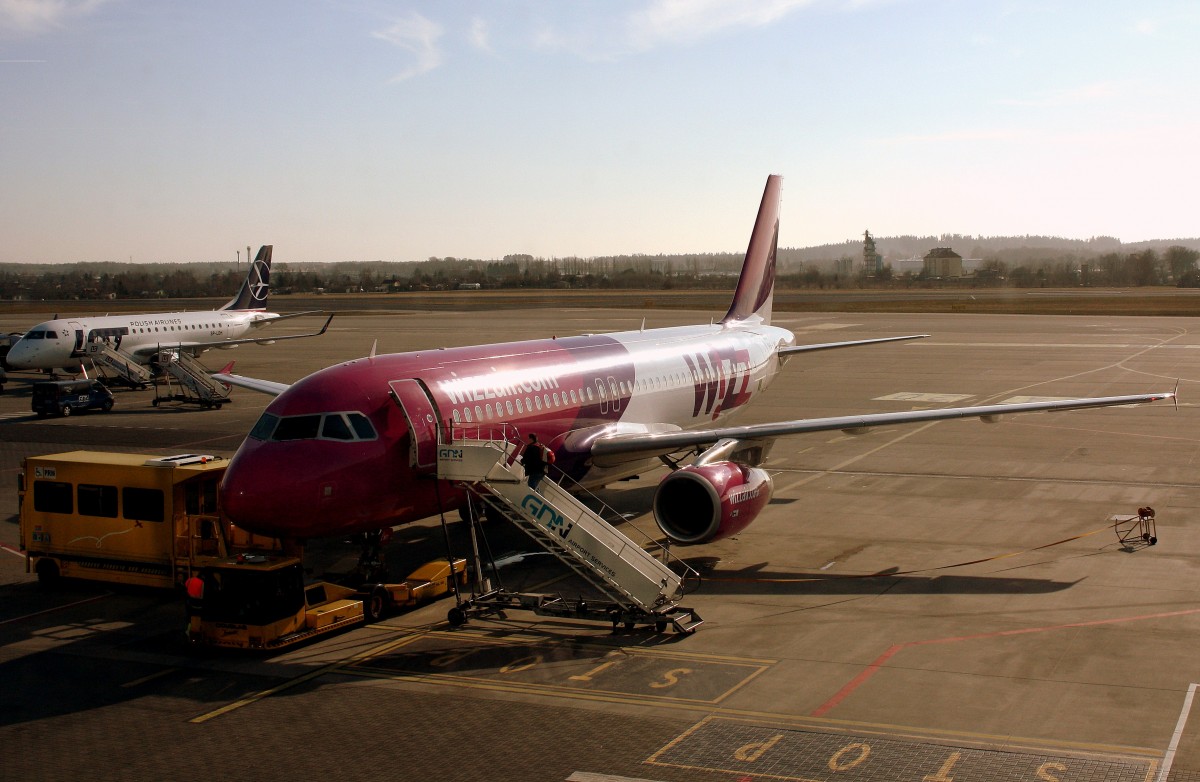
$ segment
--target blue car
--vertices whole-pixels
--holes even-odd
[[[97,380],[42,381],[34,383],[32,387],[32,410],[40,417],[51,415],[70,416],[73,412],[99,409],[106,412],[112,409],[115,400],[110,390]]]

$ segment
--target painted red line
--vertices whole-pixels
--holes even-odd
[[[812,712],[811,716],[818,717],[823,716],[838,705],[882,668],[888,660],[904,649],[915,646],[942,644],[1043,632],[1057,630],[1098,626],[1154,619],[1184,616],[1200,613],[1200,608],[1168,612],[1088,621],[1046,626],[999,631],[962,636],[912,641],[892,646],[824,703]]]
[[[813,712],[811,716],[820,717],[835,707],[882,667],[886,661],[903,649],[912,644],[906,643],[892,646],[879,657],[857,676],[844,686],[833,696]]]
[[[16,622],[65,609],[71,607],[88,603],[107,598],[113,593],[106,593],[70,603],[25,615],[5,620],[0,621],[0,625]]]

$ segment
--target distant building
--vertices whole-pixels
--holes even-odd
[[[923,269],[925,276],[938,278],[959,277],[963,276],[963,270],[962,257],[949,248],[935,248],[924,256],[924,265]]]
[[[864,231],[864,264],[863,268],[869,273],[877,275],[881,274],[883,269],[883,256],[876,251],[875,241],[868,231]]]

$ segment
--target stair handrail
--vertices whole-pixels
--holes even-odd
[[[660,557],[663,563],[676,572],[681,577],[681,594],[689,594],[696,591],[701,586],[702,574],[670,551],[669,539],[665,543],[645,532],[630,520],[556,465],[546,465],[559,476],[557,483],[571,494],[588,498],[598,505],[599,510],[589,508],[615,529],[617,520],[622,524],[621,531],[643,549]],[[639,540],[633,538],[624,531],[628,528],[636,532]],[[563,481],[570,482],[570,487],[563,486]]]
[[[491,507],[503,514],[511,513],[518,517],[522,516],[521,510],[501,493],[484,492],[475,487],[468,485],[468,490],[477,498],[487,506]],[[607,593],[614,590],[635,604],[632,598],[619,584],[610,581],[589,568],[572,566],[572,569],[601,592]],[[557,551],[546,549],[554,556],[565,563],[569,563],[569,557]],[[566,594],[555,591],[561,599],[566,599]]]
[[[681,577],[681,594],[690,594],[700,587],[702,580],[700,572],[671,552],[668,539],[666,544],[645,532],[556,465],[546,464],[549,479],[551,472],[559,477],[555,482],[562,486],[564,480],[569,482],[569,487],[563,486],[569,493],[583,496],[593,501],[600,510],[593,510],[603,520],[611,526],[616,526],[615,521],[623,523],[622,531],[627,528],[635,531],[639,539],[632,540],[643,549],[659,557],[661,561]],[[508,464],[513,465],[523,446],[518,427],[513,422],[501,421],[493,423],[475,422],[468,424],[447,422],[446,433],[450,437],[449,444],[461,439],[500,445]],[[439,439],[443,432],[439,426]],[[474,437],[469,436],[473,431]]]
[[[513,422],[501,421],[494,424],[476,423],[465,424],[460,422],[447,422],[444,432],[449,438],[448,442],[442,439],[443,427],[438,428],[439,444],[452,444],[457,440],[466,440],[491,443],[505,443],[504,452],[509,453],[508,446],[521,447],[520,429]],[[469,432],[474,432],[474,436],[469,436]]]

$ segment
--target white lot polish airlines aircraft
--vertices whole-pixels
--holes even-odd
[[[463,502],[463,495],[450,484],[435,480],[438,445],[463,428],[500,438],[515,425],[523,438],[531,432],[556,453],[556,467],[585,486],[601,485],[665,463],[673,468],[658,486],[652,507],[661,530],[675,542],[698,543],[734,534],[752,522],[771,497],[772,481],[760,466],[775,438],[797,434],[970,417],[990,419],[1003,414],[1133,404],[1173,398],[1173,392],[796,420],[733,427],[726,421],[769,386],[787,359],[799,353],[924,337],[915,335],[797,346],[792,332],[771,325],[781,179],[772,175],[768,180],[731,307],[721,321],[712,324],[378,355],[330,366],[290,385],[218,372],[219,380],[276,395],[230,463],[222,482],[222,503],[232,521],[253,531],[286,537],[307,538],[370,531],[425,518]]]
[[[268,296],[272,246],[267,244],[260,249],[237,295],[217,310],[62,318],[40,323],[28,331],[9,351],[5,361],[11,369],[80,371],[89,344],[102,343],[132,363],[148,364],[163,350],[182,350],[194,355],[214,347],[228,348],[247,343],[269,344],[275,341],[313,336],[324,333],[325,329],[309,334],[249,337],[244,335],[270,323],[291,317],[265,311]]]

